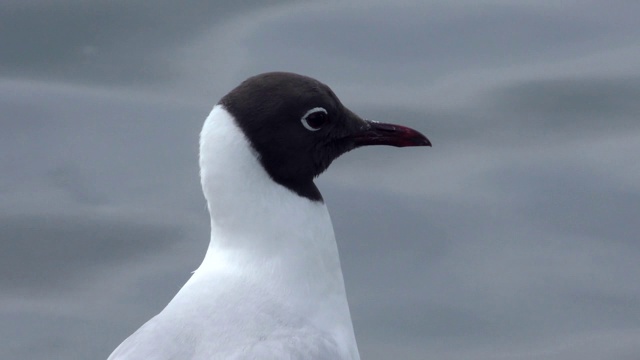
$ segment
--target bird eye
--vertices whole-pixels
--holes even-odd
[[[318,131],[327,123],[329,119],[327,111],[323,108],[317,107],[306,112],[304,116],[301,119],[302,124],[307,130],[314,131]]]

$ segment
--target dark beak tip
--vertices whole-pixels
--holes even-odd
[[[432,147],[432,142],[431,144],[430,140],[425,137],[426,138],[422,139],[418,145],[419,146],[425,146]]]
[[[432,147],[432,143],[425,137],[419,137],[421,138],[417,138],[409,140],[408,142],[403,144],[402,147],[420,147],[424,146],[428,147]]]
[[[401,141],[401,147],[416,147],[421,146],[432,147],[431,141],[425,136],[421,133],[413,129],[408,128],[404,128],[404,133],[406,137],[405,141]]]
[[[407,128],[407,129],[411,131],[413,136],[411,138],[414,147],[415,146],[425,146],[432,147],[432,144],[430,140],[425,136],[421,133],[415,130]]]

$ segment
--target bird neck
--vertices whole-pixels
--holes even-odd
[[[216,105],[206,121],[200,137],[200,155],[201,181],[211,218],[211,237],[210,244],[202,264],[171,303],[191,305],[193,297],[208,299],[201,312],[222,314],[223,310],[241,303],[248,307],[248,323],[264,321],[253,313],[276,305],[283,310],[274,311],[277,324],[299,318],[311,322],[314,328],[335,335],[335,340],[347,358],[358,358],[337,247],[329,214],[324,202],[310,200],[273,181],[264,169],[249,142],[230,114],[222,106]]]
[[[286,286],[312,286],[308,280],[316,280],[320,287],[334,287],[334,291],[344,292],[344,288],[337,249],[331,221],[325,204],[320,201],[312,201],[297,194],[272,180],[262,166],[246,138],[231,115],[221,105],[216,105],[205,122],[200,139],[200,155],[201,181],[211,218],[211,242],[202,268],[220,271],[222,266],[250,271],[267,271],[282,279]]]

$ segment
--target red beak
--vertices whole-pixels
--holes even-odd
[[[399,125],[382,123],[365,120],[367,126],[349,137],[353,140],[356,147],[371,145],[386,145],[398,147],[419,146],[432,146],[431,142],[421,133],[413,129]]]

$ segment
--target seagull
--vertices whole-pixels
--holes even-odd
[[[332,223],[321,194],[313,180],[341,155],[356,148],[368,145],[415,146],[431,146],[430,141],[418,131],[402,126],[365,120],[346,108],[328,86],[312,78],[288,72],[269,72],[250,77],[226,95],[215,105],[204,123],[200,136],[199,159],[201,184],[210,216],[211,235],[208,249],[201,265],[165,308],[120,344],[110,356],[108,360],[285,360],[351,360],[360,359],[355,337]]]

